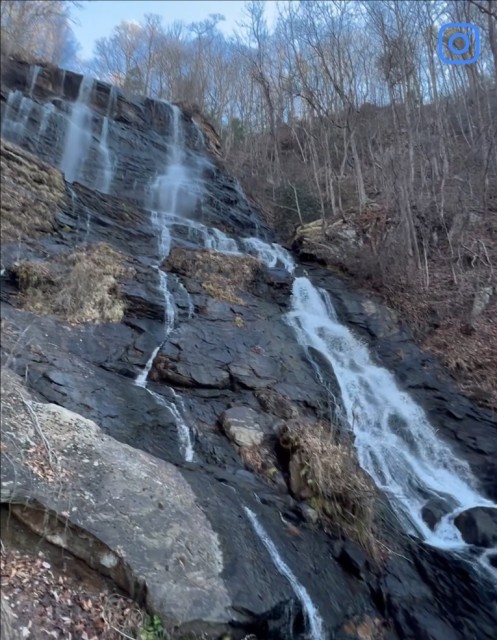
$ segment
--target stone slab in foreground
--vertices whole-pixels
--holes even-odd
[[[178,623],[200,620],[222,623],[229,620],[230,600],[222,578],[223,560],[219,539],[196,502],[195,495],[175,466],[107,437],[94,422],[57,405],[35,402],[16,375],[3,369],[1,382],[3,412],[2,435],[1,500],[13,504],[17,515],[53,543],[67,548],[103,573],[109,575],[133,596],[140,597],[140,589],[147,605],[151,610]]]

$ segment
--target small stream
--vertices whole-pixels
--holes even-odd
[[[202,198],[202,182],[197,171],[202,162],[189,160],[183,145],[185,138],[181,123],[181,113],[176,105],[171,105],[173,126],[170,159],[164,174],[157,177],[150,186],[150,201],[154,207],[151,213],[151,220],[158,233],[158,246],[160,258],[158,266],[159,283],[165,306],[165,332],[163,341],[154,349],[143,370],[138,375],[135,381],[137,385],[147,388],[147,379],[158,352],[174,328],[176,316],[174,298],[169,290],[167,276],[159,266],[169,253],[171,245],[171,229],[175,227],[187,227],[188,238],[204,248],[223,253],[241,255],[242,251],[237,241],[216,228],[211,228],[182,216],[182,212],[193,206],[192,193],[197,198]],[[280,555],[276,546],[250,509],[243,505],[244,511],[254,531],[269,554],[275,567],[289,582],[294,592],[302,604],[306,620],[306,637],[310,640],[326,640],[322,620],[306,589],[300,583]],[[190,462],[195,460],[191,431],[185,419],[185,408],[180,395],[170,388],[175,400],[169,401],[160,395],[147,389],[160,404],[168,409],[174,418],[178,435],[178,446],[184,460]],[[248,238],[241,242],[247,254],[254,255],[264,264],[271,267],[280,264],[285,268],[293,270],[293,261],[287,252],[277,244],[270,245],[257,238]],[[187,187],[193,184],[194,188],[188,194]]]

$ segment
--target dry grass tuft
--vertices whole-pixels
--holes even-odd
[[[0,146],[1,178],[1,234],[2,242],[13,242],[35,237],[41,233],[52,232],[54,216],[60,204],[66,197],[64,181],[61,173],[15,145],[2,140]]]
[[[123,256],[104,243],[93,247],[55,258],[50,261],[23,261],[16,263],[14,270],[17,276],[21,293],[22,308],[38,314],[55,314],[72,323],[120,322],[126,306],[118,290],[118,279],[127,275],[132,275],[132,271],[126,268],[123,263]]]
[[[241,305],[245,304],[244,300],[238,295],[237,295],[235,287],[229,283],[222,277],[211,276],[207,281],[202,282],[202,287],[210,297],[232,304]]]
[[[300,420],[292,420],[287,422],[280,433],[280,443],[290,454],[290,482],[292,491],[297,497],[309,499],[309,503],[319,514],[326,529],[354,540],[373,554],[376,550],[376,542],[374,521],[376,497],[376,490],[370,478],[359,466],[352,444],[337,442],[336,435],[331,425],[322,423],[308,424]]]
[[[361,618],[358,616],[346,623],[343,628],[344,632],[349,636],[357,640],[382,640],[385,636],[385,622],[378,617],[375,617],[366,615]]]
[[[175,246],[163,265],[168,269],[186,277],[194,279],[201,283],[202,287],[211,297],[233,304],[244,305],[245,303],[238,293],[249,290],[260,271],[260,266],[257,260],[250,256],[236,256],[221,254],[207,249],[197,250],[189,250]]]

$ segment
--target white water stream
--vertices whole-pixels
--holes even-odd
[[[110,90],[106,115],[102,119],[101,131],[98,145],[98,149],[100,160],[100,170],[101,172],[99,184],[99,191],[108,195],[113,180],[115,168],[115,163],[113,155],[108,142],[110,123],[117,96],[115,87],[111,86]]]
[[[191,196],[191,187],[196,177],[187,161],[184,131],[181,123],[182,113],[176,105],[170,105],[172,117],[172,137],[169,160],[164,174],[158,175],[151,185],[149,199],[153,207],[151,214],[152,223],[158,233],[159,261],[157,268],[160,289],[164,299],[165,317],[165,333],[163,341],[153,351],[142,372],[136,377],[135,384],[146,388],[147,378],[157,354],[173,329],[176,321],[176,307],[173,295],[169,291],[167,274],[160,268],[160,264],[169,254],[171,246],[170,224],[175,220],[181,220],[180,216],[187,211],[194,201]],[[178,432],[179,448],[186,462],[194,459],[194,451],[190,429],[185,420],[186,410],[181,396],[170,387],[174,400],[170,401],[158,394],[148,390],[160,404],[168,408],[174,418]],[[189,314],[194,312],[188,295]]]
[[[88,76],[84,76],[81,82],[77,100],[71,107],[70,115],[65,137],[64,149],[60,165],[60,168],[64,175],[67,181],[71,183],[79,179],[83,167],[90,148],[92,137],[92,130],[91,126],[92,112],[88,105],[91,98],[94,84],[94,80]]]
[[[243,508],[254,530],[268,552],[274,564],[278,570],[289,582],[302,605],[305,614],[309,640],[325,640],[323,622],[307,591],[301,584],[280,555],[277,548],[257,519],[256,515],[245,505]]]
[[[480,495],[468,464],[455,456],[449,445],[437,437],[424,412],[405,391],[400,389],[391,373],[373,362],[366,346],[339,322],[328,294],[315,288],[306,277],[298,277],[293,282],[292,311],[285,316],[288,324],[294,329],[299,343],[306,349],[313,346],[330,363],[338,381],[348,423],[354,434],[359,462],[395,505],[407,531],[416,534],[429,544],[442,549],[463,550],[468,548],[453,522],[455,517],[464,510],[478,506],[496,506]],[[450,505],[455,505],[432,532],[424,521],[421,512],[430,497],[444,497]]]

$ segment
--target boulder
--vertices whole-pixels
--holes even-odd
[[[260,445],[264,438],[265,434],[260,414],[248,407],[234,407],[224,412],[221,418],[221,425],[228,438],[241,447],[251,447]]]
[[[463,538],[466,543],[485,548],[497,547],[497,507],[476,507],[465,511],[455,518],[454,523],[460,531]]]
[[[307,522],[311,524],[317,524],[319,520],[319,513],[309,505],[304,503],[300,507],[300,511],[303,519]]]
[[[431,530],[434,530],[442,518],[453,510],[455,503],[451,506],[447,500],[439,497],[435,497],[430,499],[429,499],[422,509],[421,514],[425,522]]]

